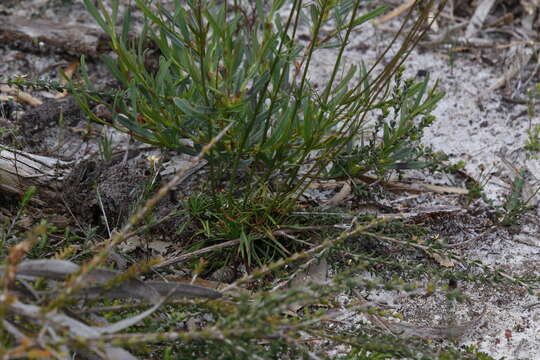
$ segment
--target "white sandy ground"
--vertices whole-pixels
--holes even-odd
[[[456,55],[451,66],[446,50],[415,50],[407,63],[406,75],[415,76],[418,70],[427,70],[433,80],[438,79],[440,83],[439,89],[447,93],[434,112],[438,120],[425,133],[424,143],[448,154],[452,163],[462,160],[466,163],[465,171],[484,185],[487,196],[499,203],[508,192],[516,173],[500,159],[504,157],[514,167],[519,169],[526,167],[535,178],[540,178],[540,162],[523,149],[529,127],[540,122],[539,112],[531,118],[526,114],[526,105],[515,105],[503,102],[503,93],[512,93],[506,88],[488,93],[481,102],[482,108],[477,102],[478,96],[491,86],[508,68],[495,59],[495,66],[485,65],[471,55]],[[485,314],[479,324],[461,338],[459,344],[473,345],[496,359],[540,359],[540,299],[538,289],[532,295],[517,286],[503,285],[495,287],[460,284],[460,288],[470,299],[469,303],[448,305],[443,295],[411,299],[387,292],[368,298],[390,306],[396,314],[401,314],[408,323],[431,327],[442,326],[450,316],[456,319],[456,323],[466,322],[478,316],[485,309]],[[539,230],[540,220],[536,208],[524,216],[522,229],[516,235],[505,231],[495,231],[486,236],[481,236],[473,231],[461,235],[467,239],[476,237],[463,253],[470,259],[477,259],[511,275],[540,276],[540,243]],[[371,62],[382,47],[377,48],[373,44],[381,39],[387,39],[390,35],[370,24],[353,36],[351,47],[359,49],[346,52],[346,60],[350,63]],[[336,55],[330,51],[323,51],[316,57],[316,63],[311,78],[323,83],[328,77]],[[344,313],[343,321],[353,322],[366,320],[363,316]],[[532,179],[527,186],[533,191],[539,186]],[[515,92],[524,94],[525,84]],[[536,195],[531,201],[534,206],[539,201]],[[516,80],[510,86],[516,87]]]

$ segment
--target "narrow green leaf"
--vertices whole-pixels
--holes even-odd
[[[185,99],[177,97],[176,96],[173,100],[174,104],[187,115],[197,117],[207,117],[207,115],[211,113],[211,110],[206,108],[202,106],[198,106],[196,107],[192,105]]]
[[[124,12],[124,17],[122,20],[122,34],[120,38],[120,39],[123,43],[127,43],[129,39],[129,33],[131,29],[131,8],[130,6],[126,6],[126,10]],[[140,37],[144,38],[144,35]]]
[[[133,120],[122,114],[118,114],[115,120],[117,121],[131,131],[136,135],[148,141],[156,140],[153,133],[142,127],[138,124],[136,120]]]
[[[113,75],[116,79],[126,86],[130,83],[126,75],[119,69],[117,61],[112,58],[108,55],[102,55],[101,59],[106,65],[109,70]]]
[[[368,13],[356,18],[351,24],[353,28],[358,26],[364,23],[377,17],[387,10],[389,8],[387,5],[383,5],[373,10]]]
[[[97,8],[95,6],[92,0],[83,0],[86,8],[99,25],[111,38],[113,34],[112,32],[111,32],[109,27],[105,20],[101,15]]]

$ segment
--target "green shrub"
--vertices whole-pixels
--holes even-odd
[[[433,164],[422,160],[427,151],[417,144],[423,129],[434,121],[430,113],[442,95],[428,88],[428,78],[418,83],[402,79],[402,63],[425,30],[431,3],[418,14],[398,51],[376,75],[375,65],[368,69],[361,60],[344,70],[343,56],[354,30],[383,12],[385,6],[367,11],[360,1],[293,1],[287,15],[283,16],[285,0],[266,2],[259,0],[246,5],[240,2],[191,0],[184,2],[176,1],[172,10],[144,0],[135,0],[136,6],[144,14],[144,26],[138,38],[130,37],[132,24],[129,10],[124,14],[121,31],[117,29],[118,17],[118,1],[114,1],[109,13],[101,1],[84,0],[87,8],[110,37],[115,57],[104,57],[109,69],[122,86],[110,97],[88,92],[78,92],[78,101],[92,119],[128,133],[138,140],[167,148],[180,153],[195,154],[227,125],[234,124],[225,136],[207,155],[210,182],[206,192],[214,197],[226,197],[213,202],[221,204],[216,210],[231,208],[247,211],[266,197],[263,223],[271,226],[273,213],[288,213],[295,200],[316,177],[354,176],[374,169],[381,175],[391,169],[419,168]],[[327,82],[320,90],[308,79],[316,51],[335,47],[336,61]],[[91,112],[91,102],[106,104],[112,115],[112,123]],[[239,224],[239,231],[247,236],[249,245],[253,242],[253,221]],[[156,48],[159,53],[159,67],[148,67],[149,48]],[[301,26],[309,28],[310,40],[303,44],[297,38]],[[322,34],[321,29],[329,26],[334,30]],[[87,89],[92,89],[92,83],[87,79]],[[253,246],[247,245],[248,254]],[[259,213],[257,223],[261,225]]]

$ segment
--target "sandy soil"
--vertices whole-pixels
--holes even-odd
[[[535,115],[527,116],[527,104],[513,104],[504,100],[510,97],[526,98],[526,90],[538,82],[537,63],[530,64],[502,89],[487,91],[505,72],[515,52],[527,52],[533,49],[523,47],[502,53],[487,50],[455,55],[451,59],[444,49],[419,49],[413,52],[407,64],[407,74],[412,77],[420,70],[429,71],[431,79],[439,81],[440,87],[446,94],[435,110],[437,121],[426,132],[423,143],[449,155],[451,162],[465,161],[465,172],[484,185],[485,194],[497,204],[501,203],[511,190],[511,184],[519,169],[528,169],[527,192],[531,197],[530,204],[536,206],[539,198],[535,194],[540,176],[540,163],[537,157],[524,149],[528,129],[540,122],[537,104]],[[426,327],[447,324],[452,317],[458,322],[466,322],[485,312],[477,324],[461,338],[462,344],[473,345],[497,359],[540,359],[540,307],[538,290],[530,295],[522,287],[506,285],[491,287],[470,284],[460,288],[471,300],[465,304],[449,304],[443,296],[409,299],[400,299],[391,294],[381,293],[377,300],[389,305],[407,321]],[[450,244],[465,239],[470,243],[459,250],[459,254],[482,262],[513,276],[529,275],[537,278],[540,274],[540,239],[538,235],[539,216],[536,208],[525,215],[516,230],[496,229],[481,234],[466,225],[467,219],[445,235]],[[377,53],[377,48],[364,46],[362,51],[348,52],[346,57],[350,63],[373,60]],[[387,38],[386,32],[370,25],[358,37],[363,44],[369,43],[370,39]],[[323,77],[332,62],[332,53],[326,58],[319,58],[320,72],[315,77]],[[435,196],[417,200],[424,205],[437,203],[442,199]],[[452,179],[439,179],[435,184],[452,185]],[[481,60],[484,57],[491,59],[493,64]]]
[[[446,93],[434,113],[438,120],[426,132],[423,143],[449,155],[451,162],[465,161],[465,172],[484,185],[485,195],[499,205],[511,191],[511,184],[520,169],[528,170],[526,198],[532,197],[529,204],[537,206],[539,198],[535,194],[540,176],[540,163],[537,157],[523,148],[528,138],[527,130],[540,122],[537,104],[535,114],[529,117],[526,104],[514,104],[504,100],[510,97],[526,98],[526,90],[538,82],[537,63],[530,64],[502,89],[487,91],[505,72],[509,63],[515,61],[515,53],[533,51],[529,48],[519,47],[503,53],[489,50],[451,56],[442,48],[434,50],[420,48],[413,52],[407,63],[407,74],[414,77],[420,69],[429,71],[431,79],[439,81],[440,89]],[[392,308],[396,314],[404,315],[404,321],[426,327],[441,326],[454,319],[458,323],[464,323],[486,312],[479,320],[460,340],[463,345],[473,345],[496,359],[540,359],[540,307],[538,290],[530,295],[522,287],[506,285],[491,287],[469,284],[460,288],[471,300],[464,304],[449,304],[443,295],[424,298],[396,298],[394,294],[382,293],[374,299]],[[466,220],[444,235],[450,243],[467,240],[468,244],[457,252],[470,259],[475,259],[514,276],[529,275],[537,278],[540,274],[540,239],[538,235],[539,216],[536,208],[527,213],[514,231],[495,229],[481,234],[464,224],[472,219]],[[372,39],[387,39],[388,32],[369,24],[358,36],[352,48],[362,45],[362,51],[351,51],[346,54],[349,63],[356,63],[361,60],[367,63],[374,60],[381,48],[364,45]],[[320,70],[313,78],[324,78],[333,62],[333,55],[329,52],[318,59]],[[417,205],[439,204],[442,198],[434,196],[417,199]],[[433,182],[442,185],[454,185],[449,178]],[[446,197],[443,203],[456,204]],[[483,61],[484,56],[492,61]],[[426,182],[431,179],[419,179]]]

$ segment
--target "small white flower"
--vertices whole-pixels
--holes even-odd
[[[159,162],[160,158],[159,156],[155,155],[150,155],[147,157],[147,161],[149,161],[151,166],[155,172],[157,165],[155,165]]]

